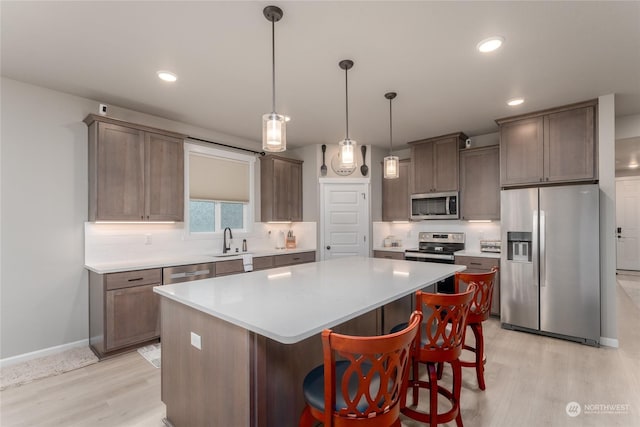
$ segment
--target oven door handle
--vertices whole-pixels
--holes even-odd
[[[454,260],[454,255],[436,254],[430,254],[411,252],[405,252],[405,258],[409,257],[425,259],[437,259],[450,260]]]

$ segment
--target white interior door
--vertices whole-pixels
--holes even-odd
[[[632,178],[622,178],[616,180],[616,193],[617,261],[617,269],[624,270],[640,270],[640,177],[634,177]]]
[[[322,259],[327,260],[335,257],[354,256],[369,256],[369,183],[323,183],[322,200],[322,213],[321,230],[322,240]]]

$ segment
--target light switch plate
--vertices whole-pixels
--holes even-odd
[[[200,350],[201,350],[201,336],[192,332],[191,333],[191,345],[196,348]]]

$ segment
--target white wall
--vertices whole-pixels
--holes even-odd
[[[598,114],[598,147],[600,202],[600,246],[601,310],[601,340],[603,345],[618,346],[616,290],[616,248],[615,225],[615,141],[616,137],[615,130],[615,101],[613,93],[599,97]]]
[[[615,118],[615,139],[617,140],[629,138],[636,137],[640,136],[640,114],[636,114],[634,115],[621,116]]]
[[[82,121],[87,114],[97,112],[98,102],[3,78],[1,82],[1,150],[0,225],[2,232],[0,270],[0,359],[88,339],[88,281],[84,265],[84,250],[83,229],[88,210],[87,127]],[[215,141],[260,150],[259,143],[228,136],[204,129],[128,110],[110,106],[109,116]]]

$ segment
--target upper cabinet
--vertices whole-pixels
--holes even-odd
[[[261,218],[262,222],[273,221],[302,221],[302,161],[273,155],[267,155],[261,158]]]
[[[498,145],[461,150],[460,155],[460,188],[461,210],[461,220],[496,220],[500,218],[500,176],[499,172],[500,160]]]
[[[89,126],[89,221],[183,221],[184,213],[184,170],[183,135],[96,115],[88,115],[84,122]]]
[[[423,140],[410,142],[411,148],[411,173],[412,181],[411,190],[412,194],[453,191],[458,191],[458,152],[464,145],[467,136],[461,132]]]
[[[497,120],[500,130],[500,148],[501,168],[500,181],[502,186],[515,186],[537,184],[596,180],[599,176],[597,172],[595,127],[597,100],[594,100],[529,114]]]
[[[407,221],[410,219],[409,202],[409,183],[410,159],[404,159],[399,161],[399,177],[395,179],[386,179],[382,178],[382,221]]]

